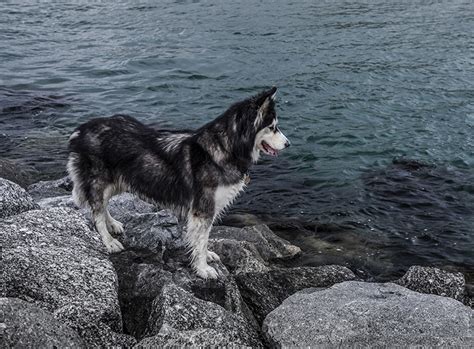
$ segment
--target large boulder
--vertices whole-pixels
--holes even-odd
[[[461,272],[453,273],[433,267],[411,266],[404,276],[395,282],[400,285],[417,292],[439,295],[453,298],[460,301],[464,301],[465,283],[464,275]]]
[[[77,333],[61,321],[55,319],[51,313],[32,304],[16,298],[0,298],[0,303],[3,326],[3,348],[76,348],[85,347],[84,343]]]
[[[233,313],[214,303],[196,298],[193,294],[173,284],[166,284],[152,305],[152,311],[149,318],[146,336],[156,338],[147,340],[144,344],[154,343],[164,345],[170,345],[167,341],[193,343],[199,346],[209,346],[218,344],[224,346],[235,345],[257,347],[262,346],[259,336],[255,330],[240,316]]]
[[[91,230],[85,218],[75,210],[64,208],[54,208],[50,209],[29,211],[0,221],[0,232],[3,238],[3,272],[2,295],[8,297],[16,297],[33,303],[53,313],[54,317],[76,330],[88,345],[112,345],[133,344],[133,340],[122,334],[122,322],[117,293],[117,276],[98,234]]]
[[[21,187],[17,184],[10,181],[6,179],[0,178],[0,219],[3,218],[21,213],[30,210],[37,209],[38,206],[30,195]]]
[[[282,347],[362,347],[457,346],[473,347],[473,334],[472,324],[473,310],[459,302],[450,298],[418,293],[392,283],[382,284],[351,281],[337,284],[327,289],[300,292],[290,297],[280,306],[268,315],[263,324],[264,335],[271,346]]]
[[[286,298],[299,291],[308,288],[317,288],[328,287],[340,282],[354,280],[356,277],[353,272],[344,266],[334,265],[314,267],[274,268],[264,272],[258,272],[240,273],[235,276],[241,294],[260,325],[267,315],[281,304]]]

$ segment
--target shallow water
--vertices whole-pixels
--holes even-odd
[[[91,118],[125,112],[157,126],[176,127],[198,126],[219,115],[228,105],[272,85],[279,85],[278,108],[281,127],[294,144],[277,159],[265,159],[251,171],[251,187],[238,201],[232,212],[248,212],[273,222],[279,233],[306,249],[304,264],[313,265],[330,262],[346,264],[373,278],[390,278],[414,264],[435,265],[461,270],[473,279],[474,253],[474,82],[473,49],[474,6],[471,1],[279,1],[265,2],[151,1],[111,3],[37,4],[0,3],[0,155],[37,167],[41,178],[54,178],[64,174],[67,136],[75,126]]]

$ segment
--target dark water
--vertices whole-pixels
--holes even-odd
[[[41,178],[54,178],[64,174],[67,136],[76,125],[94,117],[126,112],[156,126],[177,127],[198,126],[219,115],[228,105],[273,84],[280,87],[278,106],[281,126],[294,145],[277,159],[266,159],[253,169],[250,190],[240,198],[233,212],[248,212],[271,220],[278,232],[306,249],[305,263],[311,265],[330,262],[344,263],[380,280],[400,273],[412,264],[435,265],[463,271],[472,279],[474,260],[474,43],[474,6],[472,1],[333,1],[210,2],[206,1],[76,2],[72,4],[40,4],[29,1],[0,3],[0,155],[37,167]]]

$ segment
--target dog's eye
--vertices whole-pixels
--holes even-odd
[[[272,125],[270,127],[269,125],[269,129],[272,131],[275,131],[275,127],[276,126]]]

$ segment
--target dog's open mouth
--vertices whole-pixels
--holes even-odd
[[[279,151],[273,148],[264,141],[261,142],[261,147],[265,154],[267,154],[273,156],[277,156]]]

